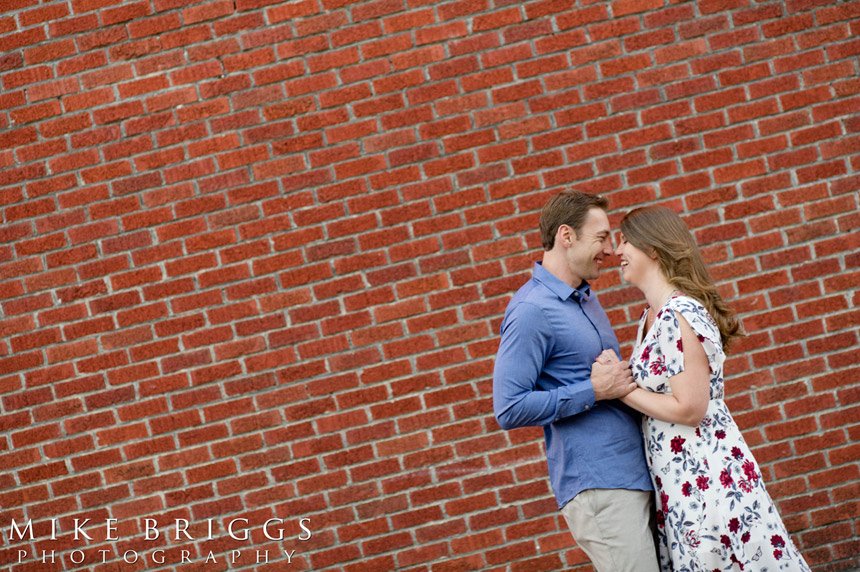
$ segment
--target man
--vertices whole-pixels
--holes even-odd
[[[651,482],[645,458],[639,422],[632,411],[617,401],[635,387],[627,362],[595,363],[596,358],[608,348],[620,356],[619,346],[607,317],[587,281],[596,278],[605,258],[612,253],[606,198],[568,190],[550,199],[541,213],[540,226],[544,251],[542,262],[535,262],[533,277],[519,289],[507,307],[501,330],[501,341],[495,364],[493,392],[495,416],[503,430],[536,425],[544,428],[550,480],[557,502],[578,544],[586,552],[598,572],[649,572],[659,570],[649,521],[652,517]]]

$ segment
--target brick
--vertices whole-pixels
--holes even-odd
[[[720,15],[703,18],[699,18],[692,21],[682,23],[679,28],[680,34],[682,38],[691,38],[701,36],[714,35],[718,32],[731,28],[728,18],[724,15]]]

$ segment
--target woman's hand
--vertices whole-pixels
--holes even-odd
[[[591,381],[596,401],[622,398],[636,388],[629,365],[620,361],[614,351],[606,350],[596,358],[592,365],[591,374]]]
[[[619,362],[619,360],[615,352],[610,349],[606,349],[596,358],[595,362],[604,365],[610,365]]]

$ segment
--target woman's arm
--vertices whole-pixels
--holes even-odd
[[[700,423],[706,413],[710,396],[710,369],[704,348],[689,324],[680,314],[676,313],[680,327],[683,347],[684,370],[669,379],[672,393],[665,394],[652,392],[638,388],[621,399],[625,404],[648,416],[665,422],[676,423],[695,427]]]

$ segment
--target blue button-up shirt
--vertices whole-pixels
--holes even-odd
[[[575,289],[549,273],[539,262],[535,264],[533,278],[520,288],[508,305],[501,327],[501,341],[494,368],[493,395],[495,415],[502,428],[509,429],[526,426],[544,426],[550,481],[560,508],[583,490],[593,488],[613,488],[651,491],[652,487],[644,455],[644,448],[637,414],[616,400],[596,402],[590,379],[591,366],[603,349],[612,349],[620,356],[619,346],[606,314],[586,282]]]

